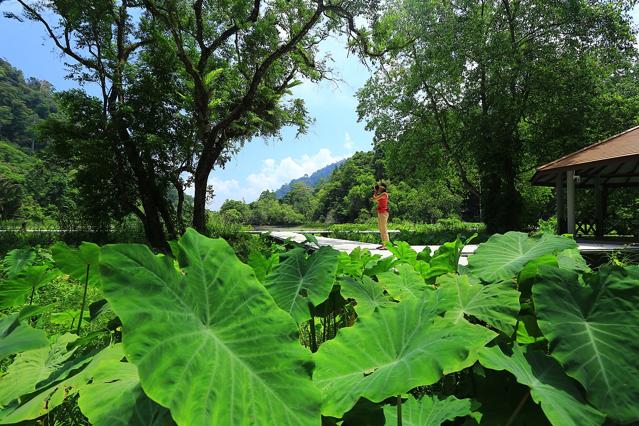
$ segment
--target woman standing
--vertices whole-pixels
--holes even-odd
[[[377,202],[377,209],[378,225],[382,244],[376,249],[387,250],[385,244],[389,242],[389,238],[387,229],[387,225],[389,214],[388,203],[389,195],[385,184],[381,182],[374,186],[373,200]]]

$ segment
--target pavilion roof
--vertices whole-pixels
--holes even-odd
[[[577,181],[577,186],[589,186],[593,185],[597,176],[601,179],[602,184],[612,186],[628,186],[639,185],[639,125],[626,131],[567,155],[539,167],[532,179],[533,185],[554,186],[558,175],[569,170],[574,170],[579,179]]]

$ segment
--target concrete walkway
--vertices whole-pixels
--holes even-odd
[[[380,254],[383,258],[391,255],[389,250],[380,250],[376,249],[380,244],[367,243],[340,239],[321,237],[316,237],[317,241],[320,246],[330,246],[339,251],[349,253],[356,248],[367,249],[373,254]],[[281,241],[289,240],[303,244],[307,242],[305,235],[296,232],[284,231],[275,231],[270,233],[271,237]],[[460,260],[460,264],[467,265],[467,256],[471,254],[477,249],[478,245],[468,245],[463,248]],[[432,253],[439,248],[439,245],[423,245],[419,246],[410,246],[418,253],[429,247]]]
[[[392,255],[388,250],[377,250],[378,244],[323,237],[318,236],[316,238],[320,246],[330,246],[339,251],[349,253],[356,248],[367,249],[373,254],[378,254],[384,257]],[[583,241],[578,241],[578,246],[581,253],[588,254],[610,252],[622,250],[636,251],[639,252],[639,244],[632,244],[611,242]],[[285,231],[270,231],[271,237],[281,241],[290,240],[304,245],[307,241],[305,235],[299,232]],[[467,265],[467,257],[477,249],[478,245],[471,244],[464,247],[460,259],[460,264]],[[410,247],[418,253],[429,247],[432,254],[441,246],[437,245],[419,245]]]

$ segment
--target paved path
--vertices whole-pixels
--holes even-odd
[[[367,243],[326,237],[316,237],[320,246],[330,246],[339,251],[349,253],[356,248],[368,249],[373,254],[378,254],[385,258],[391,254],[388,250],[377,250],[378,244]],[[583,242],[578,242],[579,250],[583,253],[599,253],[616,251],[624,249],[626,250],[639,251],[639,244],[635,243],[631,244],[608,242]],[[281,241],[290,240],[300,243],[306,243],[306,236],[299,232],[285,231],[273,231],[269,233],[272,237]],[[467,257],[477,249],[478,245],[471,244],[464,247],[460,259],[460,264],[467,265]],[[438,245],[418,246],[410,246],[418,253],[428,247],[434,252],[441,246]]]
[[[384,257],[392,255],[388,250],[380,250],[376,249],[380,244],[367,243],[340,239],[321,237],[316,237],[320,246],[330,246],[339,251],[349,253],[356,248],[368,249],[373,254],[378,254]],[[272,237],[281,241],[290,240],[299,243],[306,243],[306,237],[301,233],[286,231],[275,231],[269,233]],[[463,248],[460,260],[460,264],[467,265],[467,256],[473,253],[476,249],[478,245],[468,245]],[[422,251],[427,247],[430,247],[432,253],[441,246],[435,245],[410,246],[418,253]]]

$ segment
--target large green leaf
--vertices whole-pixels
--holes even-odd
[[[397,264],[394,271],[389,271],[378,274],[378,280],[380,284],[388,293],[392,297],[397,300],[405,300],[409,298],[421,298],[425,291],[432,290],[432,286],[427,285],[422,276],[409,264]]]
[[[6,406],[13,401],[24,395],[35,391],[39,383],[47,379],[73,356],[74,349],[69,350],[68,345],[77,339],[77,336],[70,334],[66,334],[58,337],[54,343],[31,350],[20,353],[16,356],[13,362],[8,368],[6,374],[0,377],[0,407]]]
[[[336,338],[325,342],[314,356],[317,364],[312,380],[321,388],[323,398],[322,413],[327,416],[340,417],[353,406],[361,396],[375,402],[380,402],[391,396],[402,394],[417,386],[433,384],[446,374],[458,371],[473,364],[477,358],[477,351],[493,338],[496,334],[486,328],[463,321],[456,324],[450,320],[438,316],[439,310],[434,300],[409,299],[393,307],[380,310],[377,315],[360,317],[355,326],[340,329]]]
[[[514,344],[512,356],[506,356],[497,346],[490,348],[484,348],[479,355],[479,359],[482,365],[493,370],[506,370],[513,374],[518,382],[529,387],[532,399],[539,404],[550,422],[554,425],[563,426],[580,426],[601,425],[606,417],[594,408],[588,405],[580,394],[575,382],[567,376],[557,362],[540,351],[522,349]]]
[[[24,357],[13,362],[32,364],[33,365],[20,365],[20,372],[13,370],[11,365],[7,376],[11,375],[17,386],[22,386],[24,382],[30,385],[20,389],[35,388],[30,394],[22,396],[0,411],[0,424],[12,424],[38,418],[48,413],[63,403],[68,398],[72,397],[91,380],[94,367],[105,353],[101,352],[94,357],[86,356],[71,359],[72,351],[67,350],[68,344],[73,342],[78,337],[71,335],[63,335],[51,346],[47,353],[37,350],[23,353]],[[39,379],[48,375],[45,381]]]
[[[104,350],[100,360],[96,364],[92,372],[90,383],[80,389],[79,408],[94,426],[127,426],[131,425],[162,426],[175,425],[168,410],[149,399],[144,393],[140,385],[137,369],[133,363],[123,362],[124,354],[120,343]]]
[[[323,247],[308,257],[305,250],[301,248],[290,251],[287,256],[267,278],[264,284],[279,307],[288,313],[299,323],[310,319],[310,307],[319,305],[327,299],[335,282],[338,258],[338,252],[330,247]]]
[[[30,266],[34,261],[36,257],[36,253],[31,249],[13,249],[7,253],[3,260],[3,268],[8,278],[14,278],[26,267]]]
[[[372,255],[369,250],[357,247],[349,253],[341,252],[340,251],[338,259],[338,274],[345,274],[354,277],[361,277],[367,267],[374,267],[382,257],[379,255]]]
[[[10,355],[47,346],[49,343],[45,331],[36,329],[20,323],[20,314],[17,313],[0,319],[0,361]]]
[[[513,334],[520,307],[519,302],[519,293],[512,284],[502,283],[489,285],[471,284],[468,276],[446,274],[437,279],[439,299],[447,315],[456,322],[464,318],[464,315],[471,315],[502,331],[508,335]]]
[[[71,248],[61,241],[51,247],[51,252],[57,266],[61,271],[75,279],[84,283],[88,271],[90,284],[97,284],[99,281],[99,271],[98,271],[100,255],[100,247],[94,243],[82,242],[77,249]]]
[[[32,266],[22,269],[20,274],[12,279],[0,283],[0,308],[15,306],[24,304],[29,296],[36,290],[52,281],[59,273],[55,270],[48,270],[46,266],[43,265],[39,266]]]
[[[444,243],[437,249],[428,262],[430,266],[429,270],[424,275],[425,279],[430,280],[444,274],[458,271],[460,257],[463,249],[466,244],[476,237],[474,235],[464,242],[463,242],[459,236],[455,241]]]
[[[388,250],[397,258],[397,262],[402,263],[407,263],[412,265],[416,262],[417,258],[417,254],[407,242],[402,241],[398,241],[395,246],[391,245],[388,245]]]
[[[486,242],[480,245],[474,254],[469,257],[469,268],[473,274],[486,282],[492,282],[512,279],[521,271],[528,262],[546,254],[559,252],[563,250],[577,247],[575,241],[565,237],[543,234],[539,237],[529,237],[524,233],[511,231],[504,234],[495,234]]]
[[[344,276],[337,279],[340,286],[340,292],[344,298],[354,299],[356,301],[355,310],[358,316],[367,315],[371,314],[380,308],[391,306],[395,304],[388,296],[384,294],[384,290],[379,283],[375,282],[370,277],[365,276],[360,279],[356,279]]]
[[[122,319],[124,349],[128,360],[138,367],[142,387],[147,395],[169,409],[179,425],[221,425],[270,424],[303,425],[320,423],[320,394],[310,381],[311,355],[297,341],[297,327],[288,315],[277,307],[270,295],[257,280],[251,268],[239,261],[225,240],[207,238],[190,229],[179,241],[178,259],[184,273],[177,271],[171,258],[152,253],[147,247],[140,245],[111,245],[103,248],[101,262],[102,281],[105,294],[114,312]]]
[[[541,269],[539,280],[533,287],[533,296],[537,313],[539,327],[551,344],[551,353],[566,369],[567,374],[579,381],[586,388],[588,400],[612,418],[621,422],[639,421],[639,369],[636,364],[639,351],[639,271],[631,268],[606,268],[587,280],[588,286],[581,286],[577,273],[556,268],[547,267]]]
[[[458,399],[453,396],[450,396],[444,399],[440,399],[436,396],[425,395],[421,399],[417,400],[411,396],[402,405],[402,426],[439,426],[447,421],[451,421],[458,417],[467,416],[473,414],[472,400],[468,399]],[[384,405],[384,413],[386,420],[386,425],[390,426],[394,426],[398,424],[397,417],[397,406]]]

